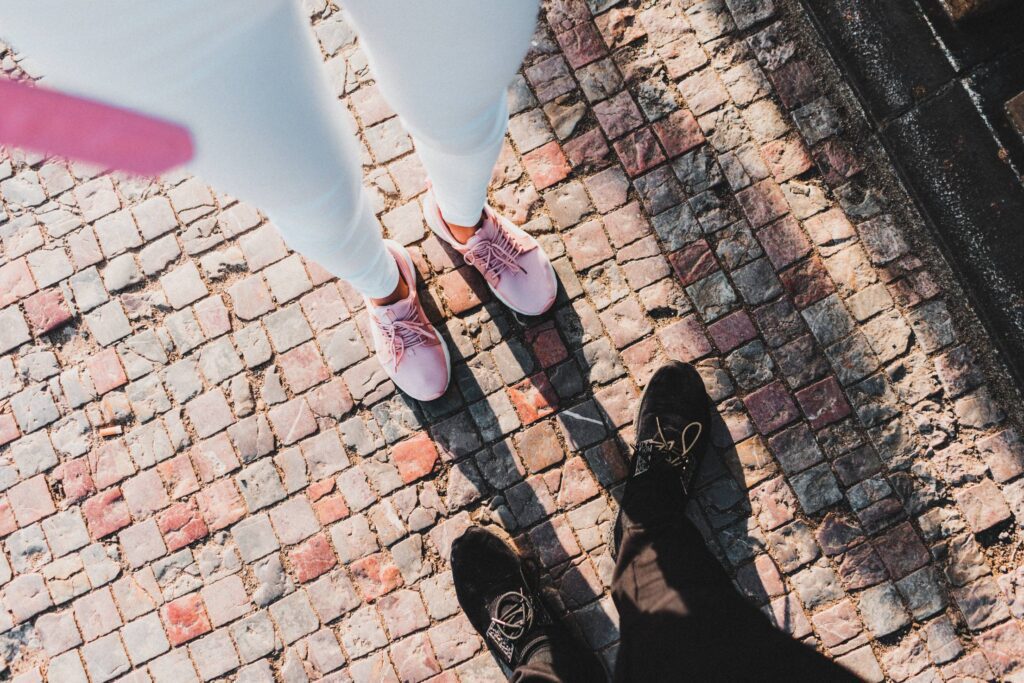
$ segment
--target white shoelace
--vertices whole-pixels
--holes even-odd
[[[653,437],[639,442],[636,449],[638,460],[635,474],[641,474],[649,468],[651,452],[658,451],[664,453],[667,461],[670,465],[680,468],[685,472],[690,466],[690,461],[685,458],[696,444],[701,435],[703,427],[700,422],[692,422],[686,425],[680,432],[678,439],[678,446],[676,439],[668,439],[663,432],[660,420],[656,417],[657,434]],[[687,436],[691,429],[696,427],[696,432],[691,440],[687,441]],[[684,489],[688,485],[684,480]]]

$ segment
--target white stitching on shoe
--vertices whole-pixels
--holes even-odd
[[[499,649],[504,654],[506,659],[511,662],[513,658],[515,643],[527,633],[533,623],[534,617],[534,608],[531,599],[521,591],[516,590],[504,593],[495,600],[490,609],[491,617],[491,623],[487,630],[486,635]]]

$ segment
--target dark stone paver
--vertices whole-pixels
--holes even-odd
[[[549,315],[521,321],[464,278],[467,271],[424,230],[418,201],[424,187],[415,151],[364,69],[352,75],[343,100],[364,124],[387,232],[410,246],[457,351],[453,387],[441,401],[423,405],[398,395],[371,355],[360,296],[287,247],[256,211],[181,175],[150,182],[103,174],[16,152],[0,165],[0,510],[0,638],[11,672],[32,681],[34,666],[54,680],[104,679],[136,670],[153,676],[321,677],[500,680],[502,675],[456,606],[445,556],[452,540],[471,522],[496,522],[537,559],[591,646],[613,661],[618,623],[608,592],[612,563],[606,543],[632,432],[632,405],[654,368],[668,357],[696,363],[716,404],[715,457],[700,475],[695,517],[738,585],[782,627],[871,681],[1020,675],[1024,582],[1009,560],[1024,513],[1024,451],[950,318],[936,279],[913,253],[844,139],[839,117],[771,2],[663,0],[641,3],[553,0],[544,5],[535,46],[509,94],[514,119],[491,201],[535,232],[554,259],[566,292]],[[336,76],[364,59],[343,13],[307,2],[315,31]]]

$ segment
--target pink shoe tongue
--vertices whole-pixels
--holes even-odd
[[[403,300],[388,305],[376,306],[378,317],[385,321],[412,320],[419,320],[417,308],[414,302],[414,298],[411,296]]]
[[[463,247],[464,250],[471,250],[477,246],[481,241],[490,241],[497,237],[497,227],[494,220],[488,218],[480,229],[476,231]]]

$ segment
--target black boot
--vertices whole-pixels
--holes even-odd
[[[636,439],[631,460],[631,477],[640,476],[649,470],[653,459],[662,459],[676,470],[688,497],[698,464],[710,445],[711,418],[711,402],[701,377],[692,365],[674,361],[659,368],[651,378],[641,398],[635,421]]]
[[[671,501],[681,510],[692,492],[692,485],[700,463],[710,447],[711,417],[711,402],[701,377],[692,365],[672,360],[658,369],[651,378],[640,400],[634,424],[636,435],[630,458],[630,480],[641,478],[658,478],[675,475],[679,482],[659,482],[665,486],[654,486],[679,499]],[[630,501],[632,517],[660,516],[660,510],[643,511],[647,503],[658,508],[663,504],[650,498],[649,492],[641,496],[629,496],[643,499]],[[616,556],[621,537],[621,510],[613,530],[612,555]],[[631,487],[627,482],[627,496]]]
[[[532,661],[544,660],[544,666],[566,681],[604,680],[604,673],[595,656],[574,639],[564,627],[553,618],[540,595],[533,590],[525,577],[520,557],[499,537],[481,527],[472,527],[453,542],[450,560],[455,588],[460,605],[470,621],[484,639],[492,653],[511,671]]]

